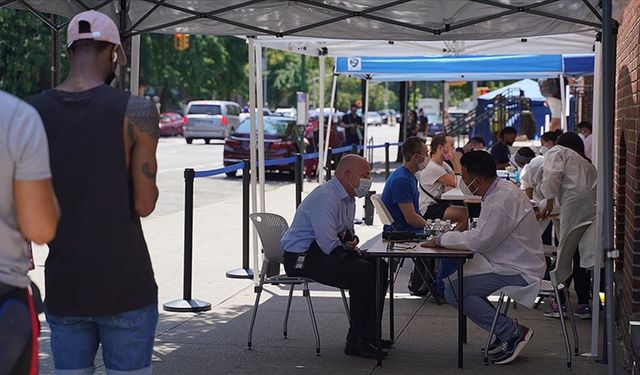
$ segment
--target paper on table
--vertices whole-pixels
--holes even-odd
[[[440,198],[442,200],[479,200],[483,197],[474,195],[475,196],[464,195],[462,191],[458,188],[454,188],[442,194]]]

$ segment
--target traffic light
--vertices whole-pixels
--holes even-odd
[[[183,51],[189,48],[189,35],[187,34],[179,34],[179,33],[174,35],[174,48],[179,51]]]

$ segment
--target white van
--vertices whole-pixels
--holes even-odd
[[[224,139],[230,135],[239,124],[239,116],[241,112],[241,106],[235,102],[225,101],[201,100],[189,102],[185,111],[184,120],[183,136],[188,144],[192,143],[193,139],[204,139],[205,143],[209,143],[211,139]]]

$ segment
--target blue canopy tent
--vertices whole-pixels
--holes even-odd
[[[347,74],[356,78],[378,81],[465,81],[510,80],[526,78],[553,78],[563,75],[583,75],[594,74],[594,54],[582,54],[580,55],[492,55],[392,57],[384,56],[352,57],[337,57],[335,68],[335,74]],[[537,125],[545,124],[545,115],[549,114],[537,82],[527,79],[479,98],[478,112],[482,113],[493,98],[500,93],[516,86],[524,91],[524,97],[531,98],[533,115]],[[490,143],[492,138],[487,119],[476,130],[477,135],[483,135]],[[539,136],[539,126],[537,126],[535,137]],[[514,125],[519,126],[519,117]]]

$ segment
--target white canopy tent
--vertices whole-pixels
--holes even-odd
[[[260,107],[262,90],[255,91],[262,80],[254,78],[260,71],[254,60],[263,46],[321,56],[348,56],[357,54],[373,56],[380,52],[390,55],[497,54],[540,53],[574,53],[593,52],[587,46],[593,42],[596,31],[602,30],[602,57],[597,66],[601,71],[601,80],[596,80],[604,95],[595,101],[603,106],[593,110],[600,115],[593,122],[602,124],[598,150],[599,179],[598,220],[601,224],[604,252],[607,257],[606,270],[607,296],[613,296],[612,283],[613,259],[617,257],[613,243],[613,122],[615,67],[614,4],[623,4],[624,0],[359,0],[352,1],[336,0],[158,0],[0,0],[0,6],[29,10],[55,30],[62,30],[67,24],[53,24],[43,13],[52,13],[68,17],[87,9],[97,9],[111,16],[119,25],[124,39],[148,32],[257,36],[249,49],[251,92]],[[607,297],[606,313],[608,373],[615,374],[615,334],[613,302]],[[253,211],[257,211],[255,181],[253,176]],[[261,177],[261,209],[264,209],[264,179]],[[258,165],[264,171],[264,153],[259,151]],[[255,125],[252,120],[251,142],[255,142]],[[263,147],[263,133],[259,130],[258,143]],[[254,235],[254,263],[258,254]],[[251,113],[255,113],[256,101],[251,101]],[[254,152],[251,163],[253,168],[257,165]],[[137,52],[134,48],[132,61],[137,61]],[[305,38],[323,38],[310,41]],[[261,110],[257,120],[261,123]]]

